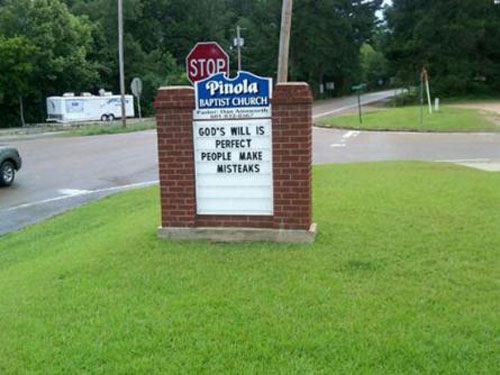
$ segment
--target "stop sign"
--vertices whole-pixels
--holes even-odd
[[[198,42],[188,55],[186,59],[187,71],[188,79],[193,83],[208,77],[213,74],[223,72],[227,75],[229,75],[229,57],[225,51],[215,42]]]

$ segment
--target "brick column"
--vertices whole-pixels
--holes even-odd
[[[287,83],[275,85],[272,104],[273,138],[274,210],[273,227],[279,229],[297,229],[308,230],[311,225],[311,174],[312,152],[312,93],[307,83]]]
[[[161,221],[162,227],[194,227],[196,211],[195,202],[195,179],[193,153],[192,115],[195,104],[194,99],[194,89],[190,87],[174,87],[163,87],[159,89],[154,105],[156,110],[159,171],[161,206]]]

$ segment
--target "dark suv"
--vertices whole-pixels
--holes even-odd
[[[0,145],[0,186],[8,186],[12,184],[14,180],[16,172],[20,169],[22,164],[22,160],[17,149],[10,147]]]

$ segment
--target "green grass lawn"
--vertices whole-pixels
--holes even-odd
[[[379,111],[371,111],[363,114],[363,124],[360,124],[358,114],[354,114],[338,116],[332,116],[318,121],[318,125],[322,126],[358,129],[377,130],[432,131],[446,132],[457,131],[500,131],[500,127],[483,116],[479,110],[471,109],[456,108],[448,106],[442,106],[440,112],[435,112],[431,115],[427,112],[427,108],[424,109],[423,125],[420,125],[420,107],[416,106],[408,106],[406,107],[387,108]],[[492,113],[492,117],[498,116]]]
[[[224,244],[197,242],[173,242],[157,240],[155,232],[159,221],[158,188],[152,188],[115,195],[15,233],[0,237],[0,374],[383,374],[500,374],[500,174],[483,172],[449,164],[396,162],[325,166],[314,168],[314,218],[320,229],[315,245],[267,244]]]
[[[141,122],[137,120],[133,124],[129,123],[125,129],[120,122],[116,121],[110,124],[98,124],[85,126],[67,131],[62,135],[66,136],[83,136],[102,135],[111,134],[126,133],[151,129],[156,129],[156,123],[155,119],[145,119]]]

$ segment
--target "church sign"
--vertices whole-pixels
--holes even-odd
[[[161,209],[161,224],[158,230],[159,238],[220,241],[263,241],[305,243],[313,243],[316,233],[316,226],[312,221],[311,185],[312,141],[312,93],[308,84],[303,82],[278,83],[274,87],[271,79],[240,70],[236,77],[229,77],[229,63],[215,43],[199,43],[187,58],[187,68],[193,85],[161,87],[155,99],[158,159]]]
[[[271,78],[265,78],[241,71],[236,78],[229,78],[223,73],[216,74],[195,84],[195,108],[193,112],[193,136],[195,169],[196,209],[198,215],[257,215],[262,216],[273,215],[273,182],[272,131],[271,112],[272,82]]]

